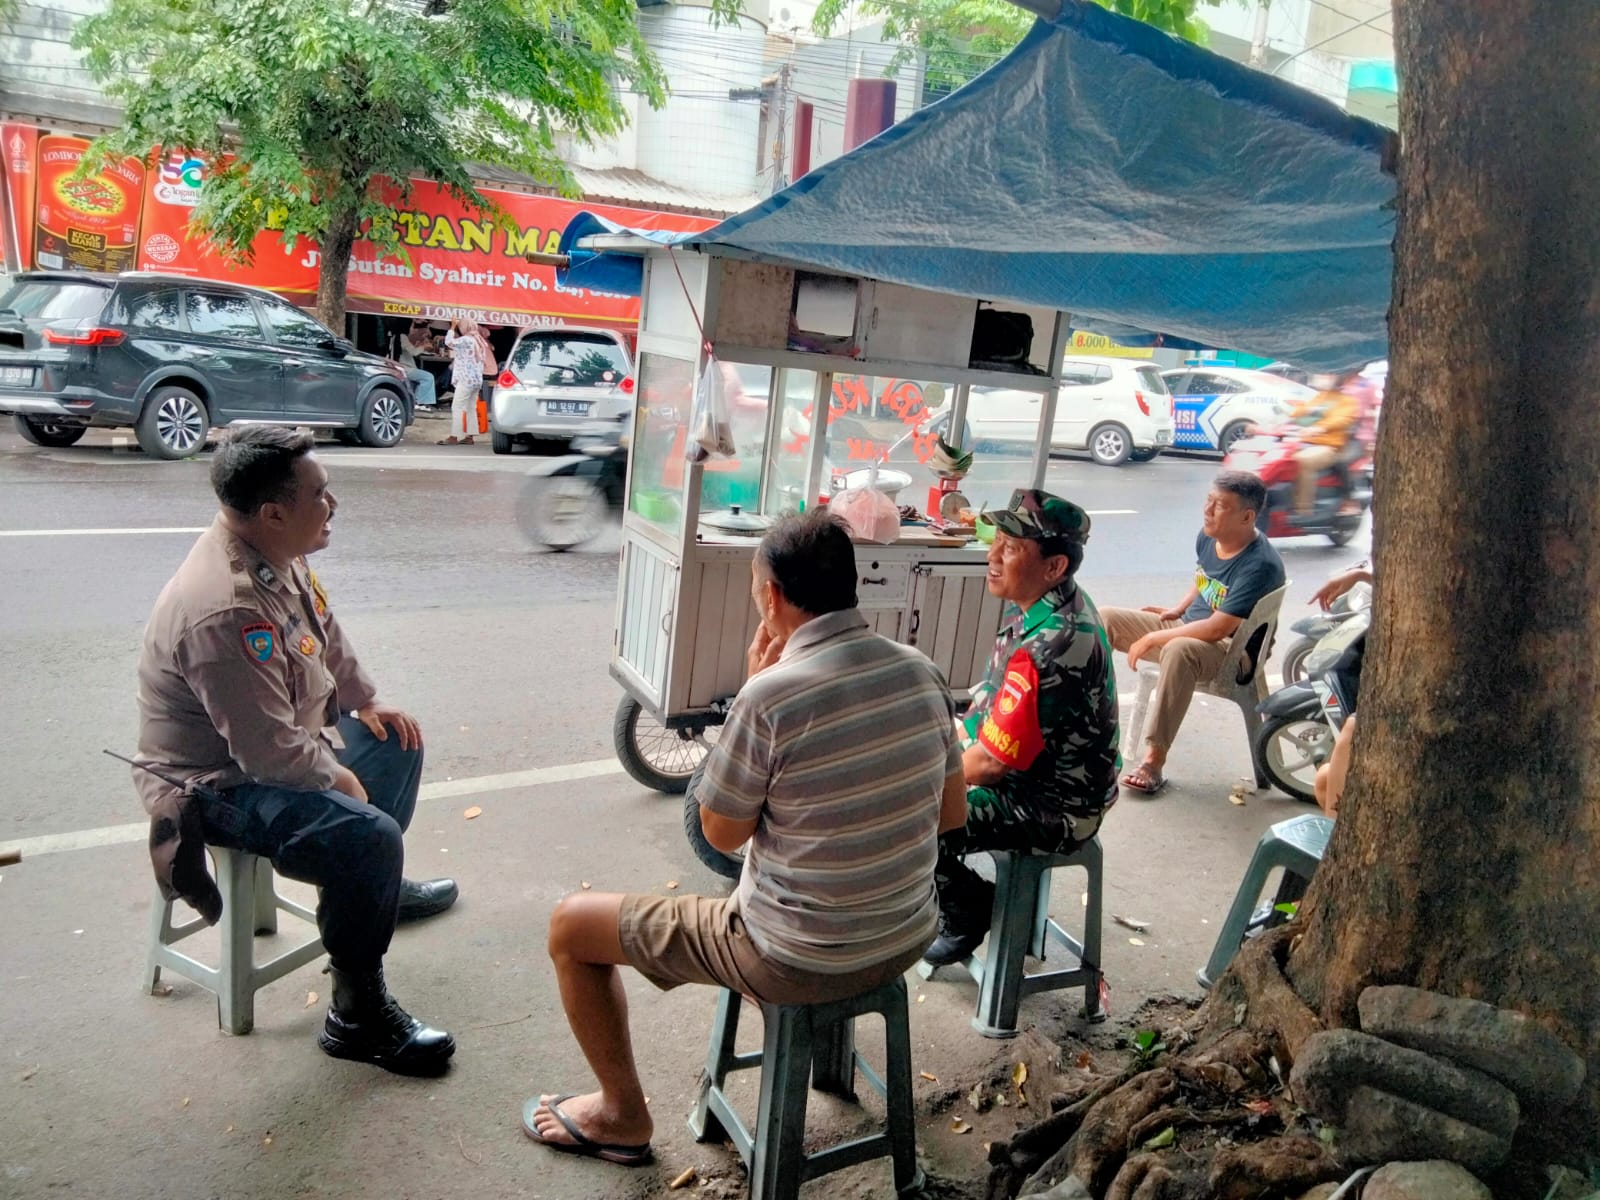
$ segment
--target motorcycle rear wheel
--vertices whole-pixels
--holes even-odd
[[[517,503],[518,525],[531,542],[557,552],[565,551],[593,539],[605,525],[607,504],[604,494],[591,477],[558,476],[529,479]]]
[[[1314,784],[1316,771],[1331,755],[1335,739],[1335,733],[1320,716],[1289,714],[1270,718],[1262,725],[1253,748],[1258,762],[1272,785],[1292,798],[1315,803]]]
[[[1289,647],[1281,667],[1281,678],[1284,686],[1304,681],[1307,677],[1305,661],[1316,646],[1316,638],[1302,638]]]

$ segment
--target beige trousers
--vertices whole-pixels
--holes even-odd
[[[1145,723],[1144,742],[1163,750],[1169,750],[1185,717],[1197,684],[1210,681],[1215,677],[1229,651],[1231,639],[1210,642],[1185,637],[1169,641],[1160,651],[1160,676]],[[1179,626],[1180,621],[1163,621],[1157,614],[1121,608],[1100,608],[1100,614],[1113,649],[1125,653],[1133,643],[1146,634]]]
[[[1322,472],[1337,460],[1340,450],[1336,447],[1317,445],[1307,445],[1298,450],[1295,457],[1299,468],[1294,497],[1294,505],[1297,513],[1306,514],[1313,508],[1317,481]]]

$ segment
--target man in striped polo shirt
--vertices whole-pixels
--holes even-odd
[[[922,654],[871,633],[856,607],[856,563],[849,534],[824,512],[780,521],[763,539],[752,566],[752,596],[762,621],[747,656],[749,678],[735,700],[697,792],[706,839],[726,853],[749,843],[740,885],[731,899],[575,893],[564,898],[551,918],[549,946],[569,1022],[600,1086],[588,1095],[544,1095],[525,1103],[523,1130],[553,1148],[632,1166],[649,1161],[652,1124],[633,1058],[618,965],[630,965],[664,990],[687,982],[723,986],[770,1003],[823,1003],[870,991],[915,964],[934,937],[937,921],[934,875],[939,833],[963,826],[967,815],[966,789],[951,697],[936,669]]]

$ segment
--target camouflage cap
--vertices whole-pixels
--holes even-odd
[[[1007,509],[1000,511],[989,511],[984,514],[998,529],[1012,536],[1037,540],[1058,538],[1083,544],[1088,540],[1091,524],[1089,516],[1081,507],[1069,501],[1038,489],[1018,489],[1013,494]]]

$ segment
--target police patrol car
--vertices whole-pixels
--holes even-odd
[[[1245,435],[1252,425],[1272,426],[1281,422],[1296,402],[1315,394],[1314,389],[1266,372],[1223,366],[1196,365],[1162,372],[1173,398],[1175,423],[1174,448],[1226,452],[1233,442]]]

